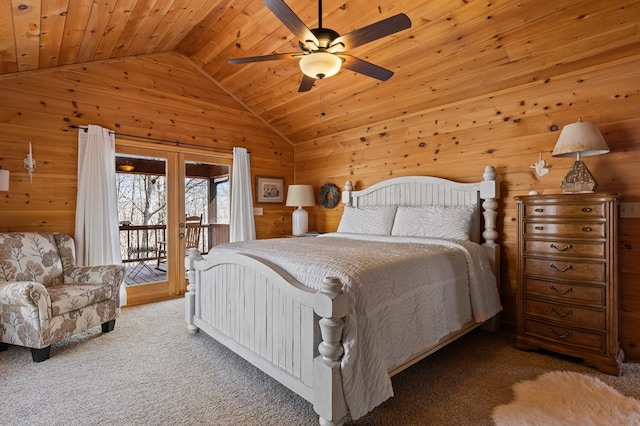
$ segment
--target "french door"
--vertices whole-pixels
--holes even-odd
[[[228,231],[228,217],[225,212],[229,204],[225,197],[232,157],[228,154],[216,155],[170,146],[149,147],[135,141],[116,139],[116,169],[118,187],[121,253],[127,271],[124,284],[127,292],[127,306],[136,305],[174,298],[185,293],[187,284],[184,265],[187,216],[200,216],[197,246],[205,254],[211,246],[224,242],[225,220]]]

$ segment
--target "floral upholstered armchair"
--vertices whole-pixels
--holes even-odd
[[[75,267],[75,248],[73,238],[61,233],[37,232],[16,232],[12,233],[0,233],[0,351],[6,350],[9,344],[23,346],[31,348],[33,361],[38,362],[49,359],[51,344],[101,324],[103,332],[113,331],[119,311],[119,289],[126,275],[122,265]]]

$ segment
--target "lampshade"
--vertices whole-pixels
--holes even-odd
[[[563,128],[553,151],[552,156],[561,157],[567,157],[576,154],[583,156],[589,156],[607,154],[610,150],[603,136],[595,123],[578,120],[577,122],[567,125]]]
[[[302,57],[299,62],[299,65],[303,73],[308,76],[313,78],[320,79],[333,76],[339,72],[341,67],[342,61],[339,57],[331,53],[323,51],[316,51]]]
[[[564,193],[585,193],[594,192],[597,187],[597,183],[585,165],[581,160],[581,156],[589,156],[607,154],[610,150],[603,136],[595,123],[578,120],[576,123],[567,125],[563,128],[551,156],[560,157],[567,157],[576,155],[576,160],[562,182],[561,187]]]
[[[315,205],[315,200],[312,185],[290,185],[288,188],[286,203],[287,206],[294,206],[298,207],[313,206]]]
[[[8,170],[4,170],[0,168],[0,191],[8,191],[9,189],[9,183],[10,173]]]

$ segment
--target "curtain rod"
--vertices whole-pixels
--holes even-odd
[[[122,133],[117,133],[114,131],[109,130],[109,134],[118,135],[124,137],[147,140],[161,143],[166,144],[204,149],[222,152],[227,153],[231,153],[234,151],[232,149],[212,147],[208,147],[200,145],[187,143],[184,142],[161,139],[153,137],[135,135]],[[69,127],[71,128],[84,130],[85,134],[88,130],[88,126],[82,126],[70,125]],[[247,152],[250,154],[250,151]]]

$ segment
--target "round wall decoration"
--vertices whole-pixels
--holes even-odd
[[[340,192],[337,186],[331,183],[328,183],[323,185],[320,189],[318,196],[318,201],[323,207],[328,208],[332,208],[336,206],[340,200]]]

